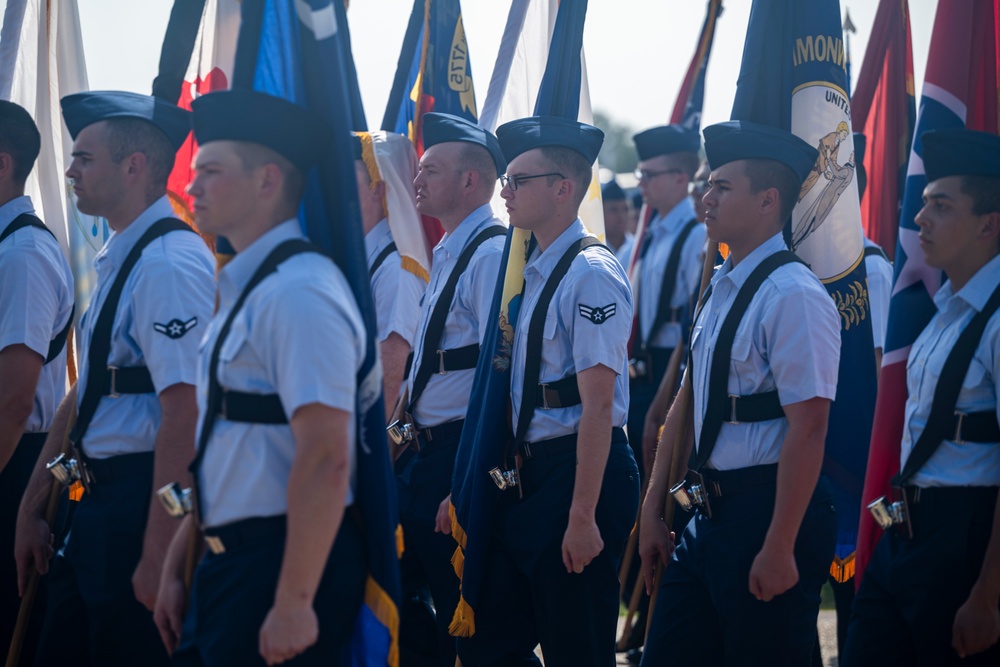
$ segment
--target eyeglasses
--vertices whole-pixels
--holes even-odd
[[[680,174],[684,172],[679,169],[671,168],[673,169],[669,169],[658,171],[650,171],[641,169],[637,169],[634,171],[634,175],[637,180],[649,181],[658,176],[669,174]]]
[[[710,189],[710,185],[709,181],[705,180],[697,180],[690,183],[689,189],[691,194],[704,194]]]
[[[555,176],[561,178],[565,178],[565,176],[560,173],[552,172],[554,173],[547,173],[534,175],[516,176],[510,176],[504,175],[499,178],[502,187],[509,187],[511,191],[516,191],[521,184],[525,181],[538,178]]]

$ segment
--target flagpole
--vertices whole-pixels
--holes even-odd
[[[686,373],[681,387],[675,399],[673,409],[680,411],[681,416],[674,437],[674,442],[668,475],[668,490],[678,483],[686,471],[683,459],[686,453],[684,445],[688,437],[686,415],[692,408],[693,392],[690,375]],[[714,273],[715,262],[719,249],[718,243],[709,241],[703,264],[698,303],[702,299]],[[652,619],[666,563],[659,562],[656,569],[647,618],[646,634]],[[665,523],[669,526],[673,520],[675,505],[674,496],[668,492],[665,498],[662,516]]]
[[[36,565],[31,570],[28,576],[28,581],[21,602],[5,665],[7,667],[17,667],[19,662],[25,636],[36,596],[40,578]],[[59,500],[63,487],[56,479],[52,477],[44,518],[51,531],[54,522]],[[75,424],[77,416],[77,408],[75,400],[71,407],[71,413],[63,437],[61,452],[65,457],[71,451],[70,434]]]

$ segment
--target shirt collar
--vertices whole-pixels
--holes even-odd
[[[249,282],[257,268],[262,264],[269,253],[280,244],[287,240],[304,238],[299,222],[296,218],[292,218],[277,225],[261,236],[248,247],[238,253],[220,270],[218,278],[220,301],[227,305],[235,300]]]
[[[493,212],[490,203],[486,203],[475,210],[464,219],[453,232],[445,234],[435,248],[435,252],[440,248],[444,250],[451,256],[458,256],[468,244],[472,237],[488,221],[494,218]]]
[[[767,258],[778,251],[787,249],[782,233],[780,232],[768,239],[749,254],[739,264],[734,267],[732,263],[732,256],[728,257],[716,275],[714,282],[726,277],[735,284],[737,288],[741,287],[749,277],[752,272]]]
[[[581,220],[578,218],[570,224],[564,232],[542,253],[537,246],[525,266],[526,273],[530,270],[536,272],[546,281],[565,253],[574,242],[589,235]]]
[[[121,266],[132,249],[145,232],[156,222],[162,219],[175,217],[173,208],[167,196],[164,195],[147,208],[121,232],[116,231],[111,234],[101,251],[95,257],[95,263],[99,261],[108,261],[115,267]]]
[[[15,218],[25,213],[34,213],[33,205],[29,196],[18,196],[0,207],[0,234],[4,231]]]
[[[658,214],[650,226],[650,230],[671,230],[688,221],[696,217],[696,213],[689,197],[685,197],[666,214]]]
[[[1000,284],[1000,255],[997,255],[979,269],[969,281],[957,294],[953,294],[951,280],[947,281],[935,294],[934,301],[939,311],[943,310],[948,300],[954,295],[974,308],[977,312],[982,311],[997,285]]]
[[[383,218],[380,222],[375,225],[364,237],[366,255],[370,263],[380,251],[389,245],[393,241],[387,219]]]

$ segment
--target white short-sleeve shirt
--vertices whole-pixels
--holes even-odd
[[[901,470],[927,424],[937,383],[946,361],[961,333],[975,315],[983,308],[1000,281],[1000,256],[996,256],[973,276],[962,289],[955,293],[949,280],[938,290],[934,298],[938,311],[913,343],[907,365],[908,398],[905,409],[905,423],[901,444]],[[926,463],[908,482],[921,487],[944,486],[1000,486],[1000,445],[984,443],[944,441]],[[1000,311],[990,318],[962,383],[955,409],[967,413],[994,410],[1000,420],[1000,408],[996,399],[1000,393]]]
[[[377,342],[384,342],[392,333],[396,333],[412,346],[420,314],[420,301],[428,284],[424,280],[402,267],[398,252],[393,250],[369,278],[375,308],[377,324]],[[369,272],[382,252],[394,242],[387,220],[383,219],[364,236]]]
[[[884,348],[893,277],[893,266],[880,254],[865,256],[865,264],[867,275],[872,328],[875,348]],[[864,247],[882,248],[865,237]]]
[[[505,239],[502,235],[486,240],[475,252],[457,284],[455,294],[448,312],[442,337],[437,349],[455,349],[482,342],[491,323],[490,308],[498,277]],[[414,356],[406,386],[410,395],[421,360],[425,336],[432,312],[462,252],[479,233],[490,226],[503,226],[488,203],[473,211],[453,232],[445,235],[434,249],[430,281],[422,301],[419,322],[412,347]],[[465,418],[474,377],[475,368],[432,375],[412,411],[413,420],[423,429]]]
[[[34,227],[25,227],[13,233],[0,244],[0,350],[12,345],[22,344],[45,358],[48,354],[50,343],[67,324],[73,310],[74,294],[72,273],[58,243],[50,233]],[[66,345],[60,354],[43,367],[35,391],[32,411],[25,425],[25,433],[46,432],[66,391]],[[0,206],[0,232],[4,231],[20,214],[35,214],[30,198],[22,195]]]
[[[814,274],[803,264],[791,263],[777,268],[762,284],[751,301],[737,329],[731,356],[727,393],[731,395],[749,395],[777,390],[781,406],[816,398],[835,399],[839,365],[840,343],[840,317],[830,296]],[[787,249],[780,233],[766,241],[734,267],[730,256],[713,278],[711,295],[698,317],[692,332],[694,420],[696,442],[698,446],[709,394],[709,376],[715,341],[741,287],[760,263],[777,251]],[[721,471],[777,463],[788,428],[787,418],[759,422],[733,424],[723,423],[707,466]]]
[[[613,254],[605,246],[590,246],[577,255],[555,292],[547,310],[541,348],[540,383],[554,382],[600,364],[617,372],[612,413],[612,427],[623,427],[627,420],[629,395],[627,346],[631,330],[633,307],[631,290],[625,272]],[[536,247],[524,268],[525,288],[515,330],[511,364],[511,397],[515,429],[517,428],[528,348],[528,333],[533,313],[546,283],[562,256],[574,242],[588,235],[578,218],[543,253]],[[577,405],[563,408],[536,409],[524,438],[528,443],[577,433],[583,406]]]
[[[214,309],[214,260],[206,244],[197,234],[179,231],[163,235],[146,246],[125,283],[114,319],[108,365],[118,367],[147,366],[156,394],[122,394],[117,397],[103,396],[83,440],[83,450],[90,458],[101,459],[117,455],[152,451],[161,418],[158,394],[176,383],[195,385],[198,344]],[[94,259],[98,279],[90,304],[80,323],[79,332],[80,366],[77,403],[82,402],[90,370],[87,356],[98,316],[120,267],[137,241],[157,220],[174,216],[172,206],[164,195],[121,232],[114,232]]]
[[[356,414],[357,376],[365,355],[365,326],[354,296],[340,269],[327,257],[316,253],[302,253],[280,264],[276,272],[263,279],[251,292],[237,315],[221,348],[217,376],[223,389],[248,393],[277,395],[289,420],[300,407],[314,403]],[[220,526],[246,518],[275,516],[287,513],[287,484],[296,449],[290,424],[261,424],[230,421],[218,415],[197,475],[204,526]],[[220,309],[206,331],[199,356],[197,393],[199,412],[199,443],[208,397],[208,367],[220,330],[250,278],[272,250],[286,240],[304,238],[294,218],[273,228],[236,256],[219,272]],[[348,446],[353,481],[355,425],[351,418]],[[347,505],[354,501],[351,487],[344,490]]]

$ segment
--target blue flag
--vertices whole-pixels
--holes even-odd
[[[365,256],[350,129],[363,126],[352,57],[350,52],[344,3],[338,0],[243,0],[243,14],[232,87],[248,87],[280,97],[312,109],[332,127],[331,145],[319,167],[310,171],[300,217],[305,234],[332,257],[347,278],[364,318],[368,336],[365,360],[358,375],[355,509],[359,512],[365,536],[368,575],[362,607],[355,625],[352,646],[353,666],[398,665],[398,616],[399,578],[396,546],[395,483],[389,462],[384,427],[384,411],[374,338],[375,320]]]
[[[826,287],[841,316],[841,352],[837,397],[831,408],[823,470],[834,486],[839,525],[836,552],[830,573],[843,582],[853,576],[857,526],[875,402],[876,376],[858,191],[856,183],[850,105],[847,89],[846,55],[838,0],[753,0],[732,119],[755,121],[790,131],[818,148],[820,157],[801,190],[798,203],[785,230],[789,245],[813,270]]]
[[[523,271],[530,240],[524,231],[511,228],[508,233],[501,264],[505,269],[501,271],[491,306],[491,319],[498,324],[487,331],[476,371],[472,393],[456,461],[452,492],[452,531],[459,545],[453,563],[461,581],[461,596],[450,630],[453,635],[466,637],[475,634],[475,615],[491,537],[492,514],[500,493],[487,472],[494,467],[505,469],[504,445],[513,436],[507,413],[510,396],[510,366],[513,338],[524,280]],[[582,41],[587,1],[560,2],[533,114],[577,119],[580,111],[582,71]],[[524,11],[526,2],[512,5],[511,14]],[[518,35],[504,35],[510,37],[516,42]]]

